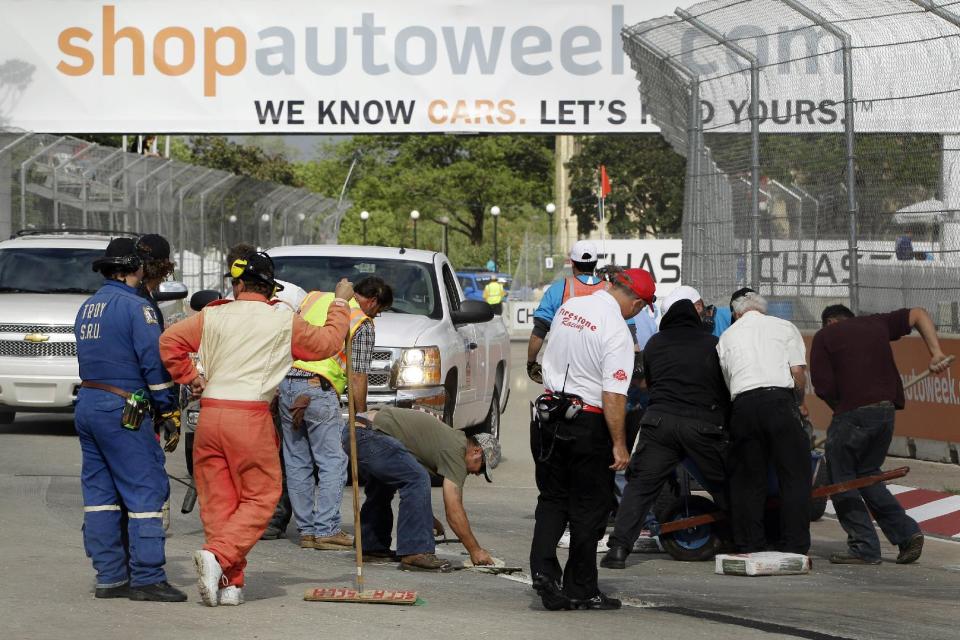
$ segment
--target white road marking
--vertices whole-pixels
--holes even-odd
[[[907,510],[906,514],[919,522],[928,520],[960,510],[960,496],[955,495],[933,501]]]

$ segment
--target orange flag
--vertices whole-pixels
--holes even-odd
[[[601,186],[600,190],[601,198],[604,199],[609,195],[611,191],[611,187],[610,182],[605,166],[601,164],[600,169]]]

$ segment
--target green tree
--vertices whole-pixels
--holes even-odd
[[[369,136],[355,137],[324,148],[319,155],[328,159],[298,166],[297,174],[306,186],[334,198],[338,197],[352,162],[357,159],[347,196],[353,204],[342,224],[340,242],[360,242],[362,230],[358,215],[362,209],[371,212],[366,236],[370,244],[412,246],[412,223],[408,214],[415,209],[422,213],[418,223],[418,245],[441,248],[442,227],[437,223],[444,215],[449,219],[450,253],[457,256],[459,264],[483,264],[491,257],[490,208],[496,204],[503,212],[498,224],[501,265],[511,242],[520,245],[523,229],[531,225],[531,216],[551,199],[553,175],[553,138],[541,136],[466,136],[422,135],[418,136]]]
[[[641,233],[666,234],[679,232],[682,217],[685,174],[685,159],[676,153],[659,134],[637,134],[581,137],[579,152],[566,164],[570,174],[570,193],[572,209],[578,220],[578,233],[585,234],[596,228],[599,221],[598,199],[599,187],[598,167],[605,164],[611,185],[611,193],[607,196],[604,209],[609,233],[619,235],[637,235]]]
[[[263,181],[269,181],[285,185],[298,187],[302,185],[295,167],[282,153],[271,153],[258,146],[233,142],[222,136],[191,136],[186,142],[186,148],[175,144],[173,155],[178,159],[192,164],[225,171]]]

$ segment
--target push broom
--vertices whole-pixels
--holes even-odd
[[[350,451],[351,480],[353,492],[353,505],[355,532],[355,559],[356,565],[355,588],[333,587],[309,588],[304,595],[304,600],[308,601],[411,605],[416,603],[418,596],[417,591],[397,590],[372,590],[364,588],[362,538],[361,540],[360,506],[358,475],[358,457],[357,448],[354,393],[353,386],[348,384],[347,388],[348,404],[348,420]],[[346,369],[348,377],[352,369],[353,334],[349,334],[346,343]]]

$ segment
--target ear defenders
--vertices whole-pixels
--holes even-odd
[[[237,259],[233,263],[230,268],[230,276],[234,279],[241,279],[245,276],[258,280],[272,287],[271,292],[271,297],[275,296],[278,292],[283,290],[283,286],[278,284],[273,277],[261,272],[255,265],[250,262],[250,254],[246,257]],[[269,264],[272,272],[273,262],[269,255],[263,252],[258,252],[252,255],[264,258]]]
[[[118,267],[127,270],[136,271],[142,266],[142,261],[140,257],[136,255],[128,255],[126,256],[118,256],[97,258],[93,263],[92,270],[96,272],[100,272],[107,267]]]

